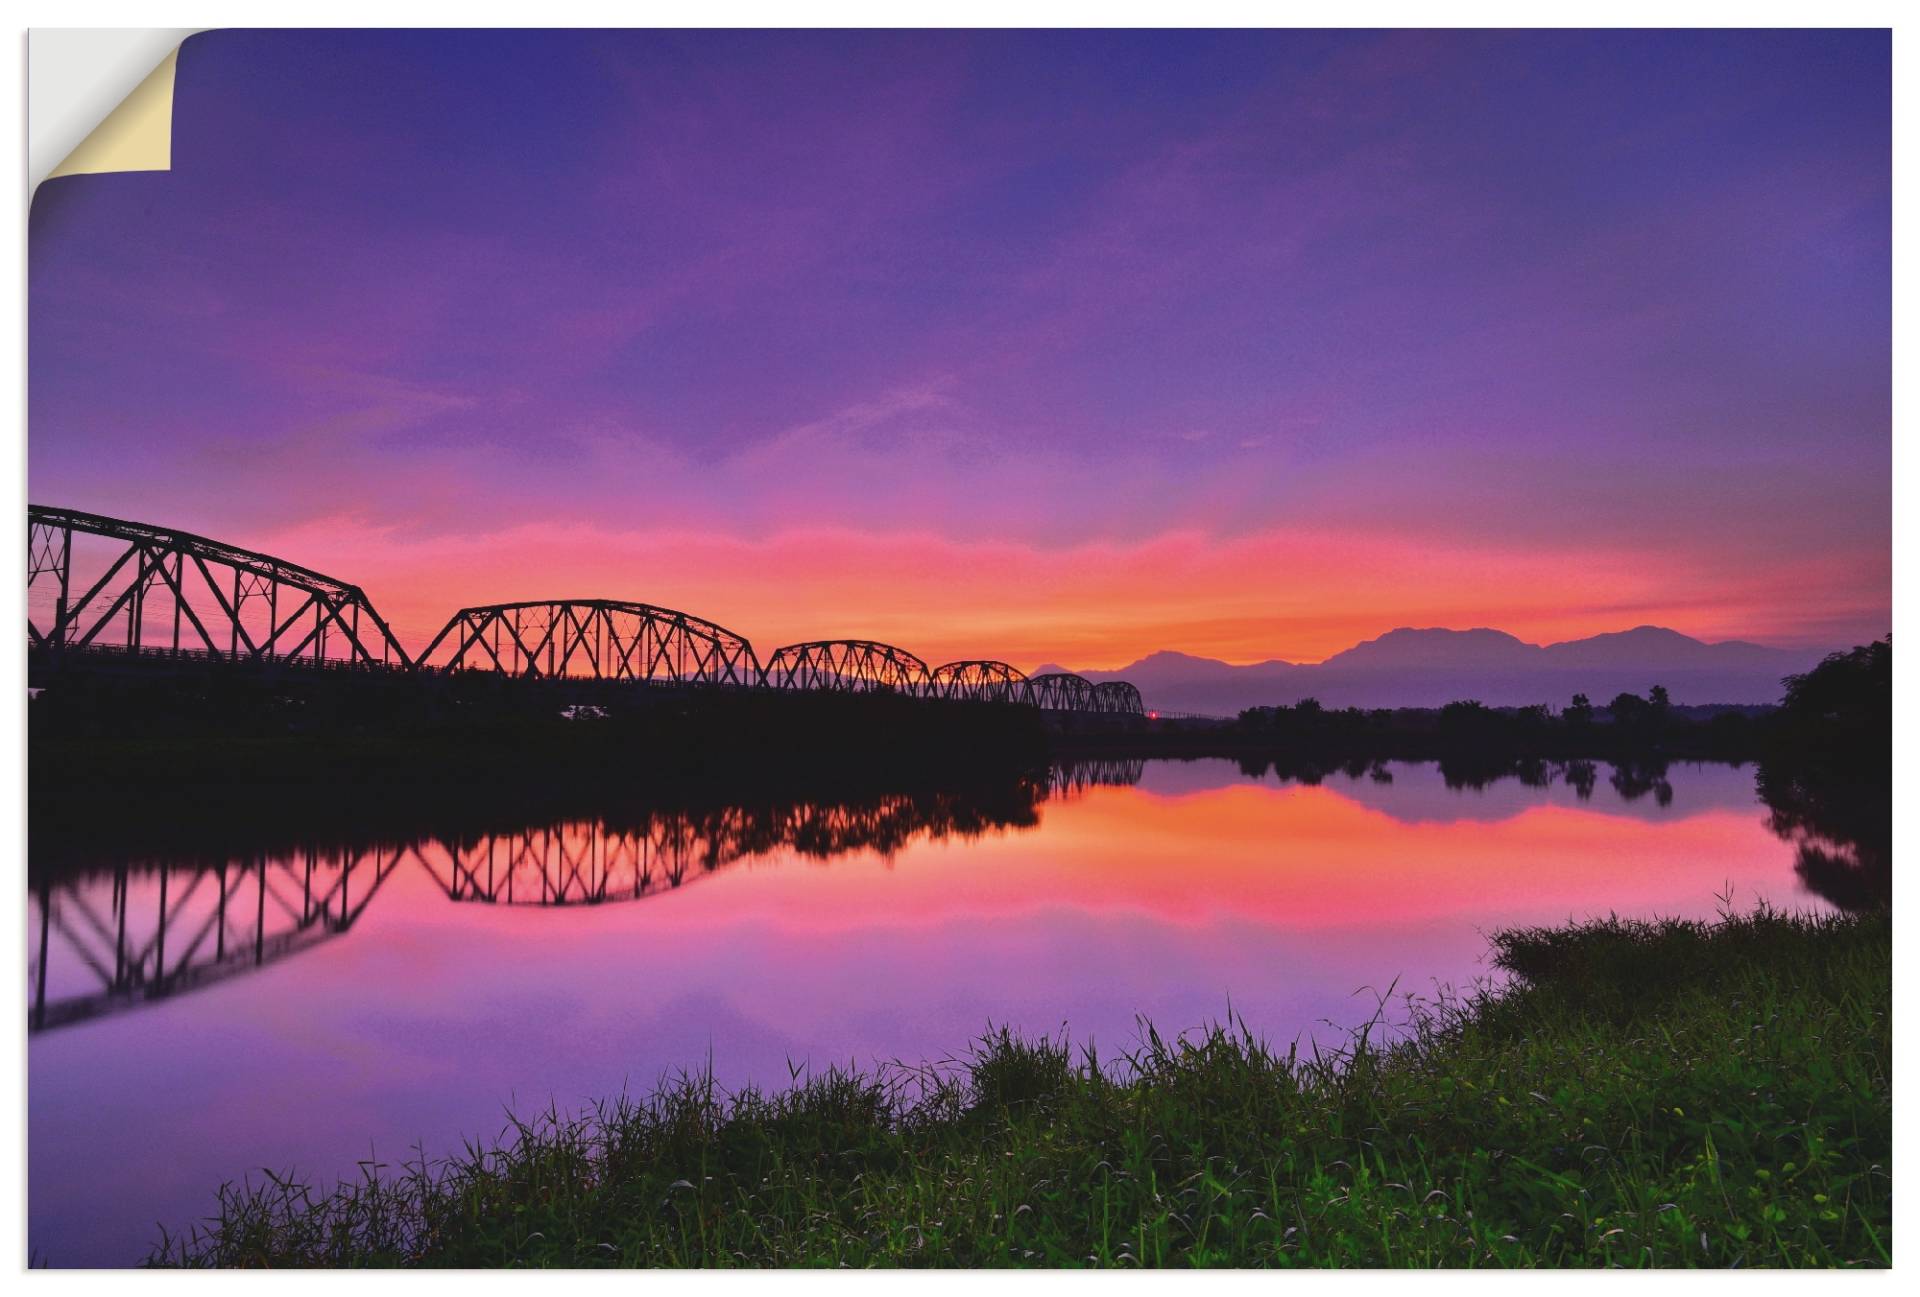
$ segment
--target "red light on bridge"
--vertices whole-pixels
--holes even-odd
[[[1158,715],[1157,711],[1149,711],[1147,714],[1149,720],[1158,719]]]

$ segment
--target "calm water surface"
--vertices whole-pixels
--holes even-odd
[[[1434,766],[1397,764],[1308,786],[1206,760],[1109,767],[1026,799],[896,798],[865,804],[568,823],[398,844],[271,851],[239,858],[81,861],[36,885],[29,906],[29,1240],[43,1264],[123,1264],[142,1258],[162,1222],[175,1229],[207,1214],[217,1185],[265,1167],[333,1179],[371,1155],[396,1162],[418,1144],[436,1155],[501,1130],[503,1113],[649,1088],[664,1071],[710,1063],[723,1082],[785,1083],[790,1065],[949,1058],[991,1023],[1126,1046],[1143,1015],[1169,1033],[1235,1014],[1279,1042],[1368,1019],[1376,990],[1464,987],[1485,976],[1483,932],[1603,913],[1711,915],[1730,887],[1735,903],[1825,908],[1795,872],[1796,845],[1771,831],[1749,767],[1676,766],[1654,781],[1599,768],[1593,777],[1451,789]]]

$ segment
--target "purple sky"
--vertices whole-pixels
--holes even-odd
[[[35,196],[30,241],[30,492],[35,501],[133,517],[261,547],[361,583],[407,637],[423,642],[458,604],[551,595],[641,598],[714,617],[766,645],[839,633],[892,638],[924,654],[1114,667],[1153,649],[1311,660],[1398,624],[1496,625],[1540,641],[1656,621],[1699,636],[1830,647],[1885,634],[1890,618],[1890,43],[1886,33],[237,33],[192,37],[179,59],[172,172],[54,179]]]

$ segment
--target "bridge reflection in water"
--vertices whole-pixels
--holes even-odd
[[[571,822],[485,836],[470,842],[441,842],[444,851],[420,859],[450,900],[523,905],[589,905],[640,898],[679,886],[738,858],[725,853],[721,841],[692,829],[678,816],[638,828],[614,828],[599,820]]]
[[[352,931],[397,870],[419,870],[452,902],[516,906],[594,906],[639,901],[690,885],[740,862],[783,854],[822,861],[860,851],[891,857],[911,843],[1037,827],[1044,801],[1074,798],[1095,787],[1137,785],[1145,769],[1139,760],[1111,759],[1061,764],[1046,777],[962,792],[896,794],[853,800],[549,819],[465,835],[436,834],[378,844],[271,846],[238,852],[209,844],[92,867],[86,862],[34,868],[30,876],[28,1027],[35,1033],[166,1000],[284,960]],[[1891,891],[1885,791],[1826,786],[1762,768],[1756,781],[1774,833],[1796,845],[1798,874],[1810,891],[1843,910],[1885,905]],[[1448,787],[1483,787],[1501,778],[1539,787],[1563,777],[1583,801],[1591,796],[1594,772],[1587,762],[1543,770],[1524,762],[1496,772],[1441,772]],[[1639,801],[1648,787],[1658,802],[1662,770],[1616,771],[1611,781],[1623,804]],[[1328,769],[1267,766],[1248,774],[1279,773],[1283,782],[1318,783]]]
[[[410,848],[361,848],[327,852],[312,848],[293,854],[207,864],[120,864],[105,872],[40,883],[32,890],[32,930],[38,941],[32,954],[29,1023],[32,1031],[62,1026],[217,983],[230,976],[269,965],[350,930]],[[64,994],[49,994],[49,954],[57,946],[79,975],[80,987]]]
[[[1062,797],[1071,796],[1099,786],[1130,786],[1140,784],[1146,764],[1143,759],[1115,758],[1099,758],[1055,765],[1050,772],[1050,791],[1053,796]]]
[[[684,886],[737,862],[782,851],[822,860],[858,851],[892,855],[914,841],[977,837],[991,831],[1032,827],[1038,823],[1037,803],[1050,791],[1089,787],[1098,778],[1088,773],[1071,785],[1025,786],[1001,799],[984,799],[976,794],[900,794],[860,803],[804,803],[771,808],[730,808],[702,813],[655,814],[633,824],[601,819],[579,820],[458,839],[438,838],[439,851],[416,853],[449,900],[522,905],[593,905],[634,900]]]
[[[388,879],[400,868],[422,869],[450,901],[515,906],[587,906],[636,901],[687,886],[742,861],[785,853],[822,861],[863,850],[890,857],[913,843],[1036,827],[1041,802],[1101,785],[1138,783],[1142,763],[1109,760],[1057,768],[1050,777],[985,790],[896,794],[838,803],[803,803],[562,820],[468,835],[430,835],[399,843],[256,851],[243,858],[181,855],[67,870],[32,880],[29,1027],[35,1033],[154,1003],[260,969],[352,931]]]

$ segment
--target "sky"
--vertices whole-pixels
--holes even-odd
[[[1890,42],[1886,32],[537,33],[216,31],[189,38],[178,59],[171,171],[52,179],[36,191],[29,229],[29,491],[34,502],[126,517],[264,550],[360,585],[416,651],[459,606],[524,599],[618,597],[688,610],[771,647],[814,637],[887,639],[934,661],[973,656],[1111,670],[1162,648],[1240,661],[1319,659],[1397,626],[1497,627],[1541,643],[1655,622],[1695,636],[1827,649],[1884,635],[1891,621]]]

